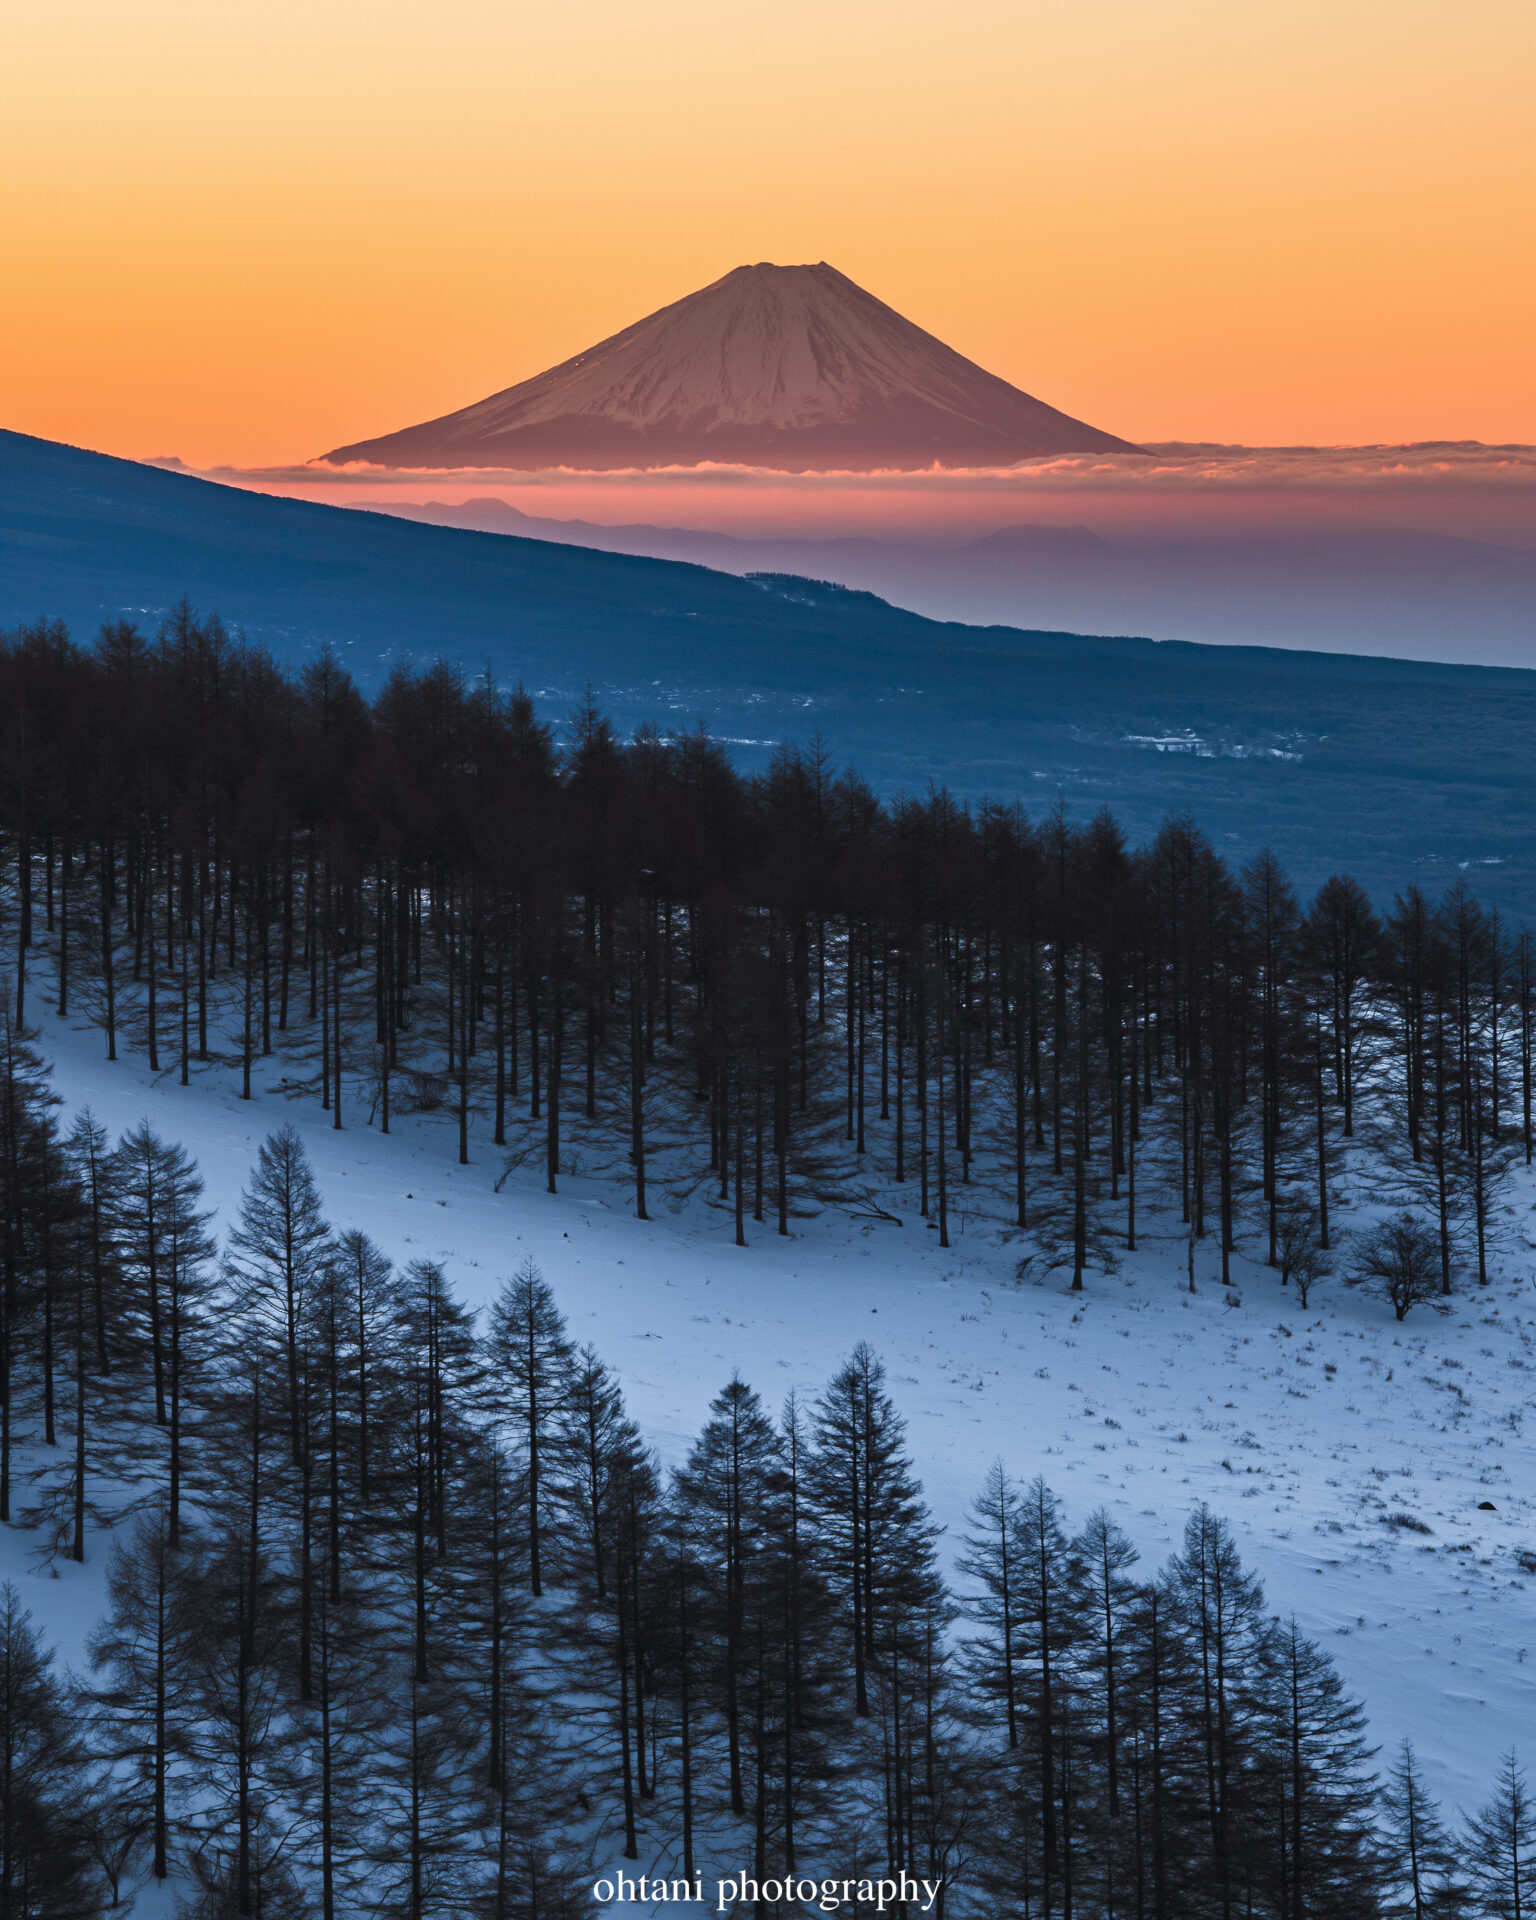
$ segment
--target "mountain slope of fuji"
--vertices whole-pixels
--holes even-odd
[[[1123,440],[1069,417],[980,368],[825,264],[790,266],[745,265],[544,373],[439,419],[330,451],[326,461],[412,468],[573,468],[603,470],[712,462],[761,465],[789,471],[1005,466],[1027,458],[1093,451],[1135,451]]]

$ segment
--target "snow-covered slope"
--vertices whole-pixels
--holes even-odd
[[[591,1339],[620,1373],[631,1410],[668,1460],[680,1459],[718,1389],[737,1368],[774,1405],[793,1385],[814,1391],[861,1337],[883,1354],[930,1503],[953,1548],[985,1468],[1000,1455],[1018,1476],[1045,1475],[1077,1523],[1105,1503],[1154,1565],[1176,1544],[1189,1510],[1202,1499],[1230,1518],[1276,1612],[1294,1612],[1333,1655],[1385,1747],[1411,1733],[1436,1789],[1468,1808],[1487,1796],[1498,1754],[1536,1728],[1536,1577],[1521,1568],[1536,1546],[1536,1448],[1530,1423],[1536,1374],[1536,1302],[1527,1237],[1534,1189],[1523,1175],[1506,1228],[1513,1253],[1488,1288],[1462,1294],[1452,1315],[1393,1324],[1389,1310],[1330,1283],[1302,1314],[1266,1269],[1238,1260],[1239,1286],[1224,1294],[1205,1254],[1189,1296],[1176,1220],[1146,1218],[1142,1251],[1074,1297],[1060,1276],[1019,1283],[1017,1255],[979,1215],[953,1214],[954,1249],[941,1253],[911,1205],[895,1203],[901,1225],[834,1214],[801,1224],[787,1242],[760,1228],[745,1251],[733,1246],[730,1221],[696,1199],[648,1224],[633,1220],[622,1187],[571,1176],[553,1198],[533,1171],[514,1172],[497,1193],[502,1155],[472,1136],[470,1167],[456,1166],[453,1123],[417,1117],[384,1139],[356,1114],[336,1133],[314,1100],[288,1097],[276,1062],[246,1105],[228,1069],[203,1068],[189,1090],[134,1059],[105,1064],[99,1033],[49,1022],[43,1031],[66,1115],[86,1102],[114,1133],[144,1117],[196,1156],[222,1221],[227,1222],[262,1137],[285,1119],[300,1127],[336,1226],[363,1225],[395,1259],[441,1258],[462,1297],[481,1305],[525,1252],[545,1268],[577,1338]],[[106,1542],[93,1536],[87,1566],[37,1569],[34,1535],[0,1532],[0,1564],[67,1659],[77,1664],[101,1588]],[[1406,1514],[1429,1532],[1391,1524]]]
[[[324,459],[397,467],[614,468],[719,462],[759,464],[791,470],[995,466],[1055,453],[1128,450],[1127,443],[1049,407],[972,363],[825,264],[790,266],[746,265],[550,370],[443,418],[331,451]]]

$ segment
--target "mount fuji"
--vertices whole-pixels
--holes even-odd
[[[1062,413],[976,365],[823,262],[815,265],[745,265],[544,373],[440,418],[330,451],[324,461],[404,468],[619,469],[715,463],[758,465],[792,472],[992,466],[1069,453],[1136,450],[1125,441]]]

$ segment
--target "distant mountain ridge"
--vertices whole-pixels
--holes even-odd
[[[1129,443],[1062,413],[982,369],[823,262],[799,266],[745,265],[544,373],[438,419],[330,451],[324,461],[410,468],[572,468],[603,470],[719,462],[806,471],[998,466],[1055,454],[1136,451]]]
[[[723,533],[695,528],[533,517],[492,494],[456,504],[389,500],[379,509],[427,524],[464,527],[698,564],[735,573],[796,573],[871,592],[893,605],[932,619],[1089,633],[1152,632],[1213,644],[1303,646],[1356,654],[1443,661],[1463,649],[1489,663],[1527,668],[1536,658],[1536,550],[1417,530],[1342,524],[1336,530],[1127,542],[1078,524],[1016,523],[981,534],[904,540],[898,536]]]

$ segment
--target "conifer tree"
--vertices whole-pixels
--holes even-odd
[[[1038,1810],[1040,1895],[1046,1914],[1062,1899],[1067,1850],[1064,1846],[1065,1730],[1075,1716],[1072,1697],[1077,1680],[1074,1657],[1088,1604],[1083,1566],[1064,1528],[1059,1501],[1038,1475],[1024,1492],[1017,1509],[1015,1556],[1019,1571],[1018,1646],[1028,1727],[1022,1756],[1034,1775],[1033,1799]]]
[[[1279,1824],[1280,1886],[1287,1891],[1293,1913],[1373,1918],[1380,1885],[1374,1828],[1374,1782],[1367,1769],[1374,1752],[1366,1746],[1362,1707],[1346,1694],[1332,1661],[1301,1633],[1294,1616],[1278,1628],[1273,1651],[1274,1695],[1285,1748],[1276,1797],[1285,1814]]]
[[[1083,1708],[1095,1771],[1102,1776],[1097,1798],[1097,1837],[1106,1909],[1113,1909],[1122,1893],[1125,1742],[1126,1645],[1136,1586],[1129,1571],[1139,1559],[1136,1549],[1104,1507],[1091,1513],[1073,1547],[1082,1568],[1085,1642],[1081,1663]]]
[[[762,1562],[770,1546],[777,1492],[778,1437],[756,1394],[737,1374],[711,1402],[710,1417],[677,1478],[677,1499],[693,1537],[696,1561],[709,1575],[709,1614],[719,1650],[718,1678],[727,1736],[730,1805],[737,1815],[746,1811],[742,1763],[744,1696],[751,1683],[750,1616],[761,1601]]]
[[[1382,1832],[1385,1871],[1387,1876],[1386,1911],[1396,1920],[1450,1920],[1455,1905],[1447,1899],[1447,1882],[1456,1867],[1454,1852],[1441,1815],[1429,1792],[1411,1742],[1404,1739],[1381,1792]]]
[[[935,1561],[935,1535],[904,1448],[904,1424],[886,1390],[883,1365],[866,1343],[861,1342],[815,1404],[809,1491],[821,1542],[822,1565],[840,1611],[851,1665],[855,1711],[869,1713],[871,1672],[894,1655],[910,1656],[909,1637],[940,1590]]]
[[[373,1494],[373,1464],[372,1411],[379,1395],[379,1378],[387,1369],[391,1353],[389,1322],[393,1307],[393,1268],[388,1258],[362,1230],[352,1229],[341,1234],[327,1268],[330,1287],[335,1291],[337,1317],[341,1317],[344,1296],[349,1355],[349,1395],[356,1466],[356,1488],[359,1505],[366,1508]]]
[[[1536,1910],[1536,1804],[1516,1752],[1512,1748],[1501,1761],[1495,1789],[1488,1801],[1468,1819],[1465,1853],[1468,1876],[1477,1910],[1489,1920],[1528,1920]]]
[[[627,1419],[617,1382],[593,1346],[586,1344],[575,1352],[561,1423],[560,1448],[560,1500],[572,1516],[571,1560],[581,1579],[589,1582],[597,1600],[607,1600],[612,1574],[612,1550],[607,1531],[615,1461],[639,1440]]]
[[[562,1413],[571,1373],[571,1354],[565,1327],[552,1292],[530,1255],[502,1288],[492,1308],[489,1338],[499,1411],[503,1411],[526,1465],[526,1503],[530,1589],[535,1597],[542,1595],[548,1506],[548,1458]]]
[[[507,1695],[502,1781],[495,1791],[483,1886],[472,1912],[486,1920],[586,1920],[591,1911],[590,1880],[578,1875],[571,1838],[571,1801],[565,1789],[565,1760],[549,1733],[536,1697],[520,1686]]]
[[[1201,1793],[1211,1869],[1224,1904],[1234,1898],[1242,1846],[1245,1804],[1239,1785],[1256,1752],[1270,1647],[1261,1586],[1243,1567],[1229,1526],[1202,1504],[1186,1524],[1183,1550],[1171,1569],[1197,1675],[1196,1727],[1202,1777]]]
[[[52,1149],[54,1131],[51,1110],[58,1102],[34,1043],[36,1035],[13,1014],[9,998],[0,994],[0,1524],[12,1518],[12,1451],[14,1442],[18,1347],[35,1299],[38,1196]]]
[[[87,1812],[92,1790],[78,1716],[65,1687],[52,1671],[54,1654],[45,1647],[13,1584],[0,1585],[0,1911],[19,1920],[86,1920],[102,1911],[88,1850]]]
[[[1019,1682],[1016,1645],[1021,1603],[1019,1588],[1021,1570],[1018,1561],[1019,1493],[1000,1460],[991,1467],[973,1505],[958,1570],[973,1583],[964,1610],[982,1629],[966,1643],[965,1654],[971,1691],[984,1701],[1010,1752],[1020,1745]]]
[[[179,1736],[187,1705],[186,1617],[181,1598],[181,1574],[172,1552],[168,1514],[163,1500],[139,1519],[132,1533],[114,1546],[107,1576],[108,1611],[93,1630],[88,1647],[93,1668],[102,1676],[95,1690],[99,1749],[118,1774],[118,1794],[129,1809],[132,1829],[146,1837],[152,1876],[162,1884],[170,1873],[175,1773],[183,1750]]]
[[[227,1267],[235,1303],[254,1335],[275,1340],[282,1355],[291,1454],[295,1465],[302,1464],[300,1381],[300,1340],[307,1298],[326,1253],[329,1231],[308,1157],[295,1129],[287,1124],[266,1137],[242,1199],[238,1221],[227,1238]]]
[[[118,1209],[114,1159],[109,1137],[88,1106],[79,1110],[64,1144],[75,1182],[84,1200],[94,1338],[94,1369],[103,1377],[111,1372],[112,1357],[109,1327],[115,1327],[121,1310],[121,1276],[113,1230]]]
[[[161,1300],[154,1317],[165,1349],[164,1369],[167,1508],[170,1543],[173,1548],[180,1542],[189,1404],[194,1404],[199,1380],[209,1366],[212,1343],[208,1321],[212,1287],[211,1264],[215,1246],[207,1230],[210,1213],[198,1209],[204,1185],[182,1148],[159,1145],[150,1154],[159,1163],[149,1182],[158,1188],[160,1246],[157,1285]],[[133,1181],[126,1181],[125,1190],[132,1195]],[[132,1198],[123,1212],[131,1218]]]
[[[271,1559],[240,1527],[212,1535],[195,1550],[184,1548],[178,1566],[178,1606],[185,1702],[177,1739],[188,1775],[197,1781],[197,1794],[184,1804],[187,1859],[205,1886],[220,1895],[237,1914],[255,1913],[258,1886],[276,1897],[290,1885],[298,1837],[280,1820],[284,1727],[284,1635]]]

